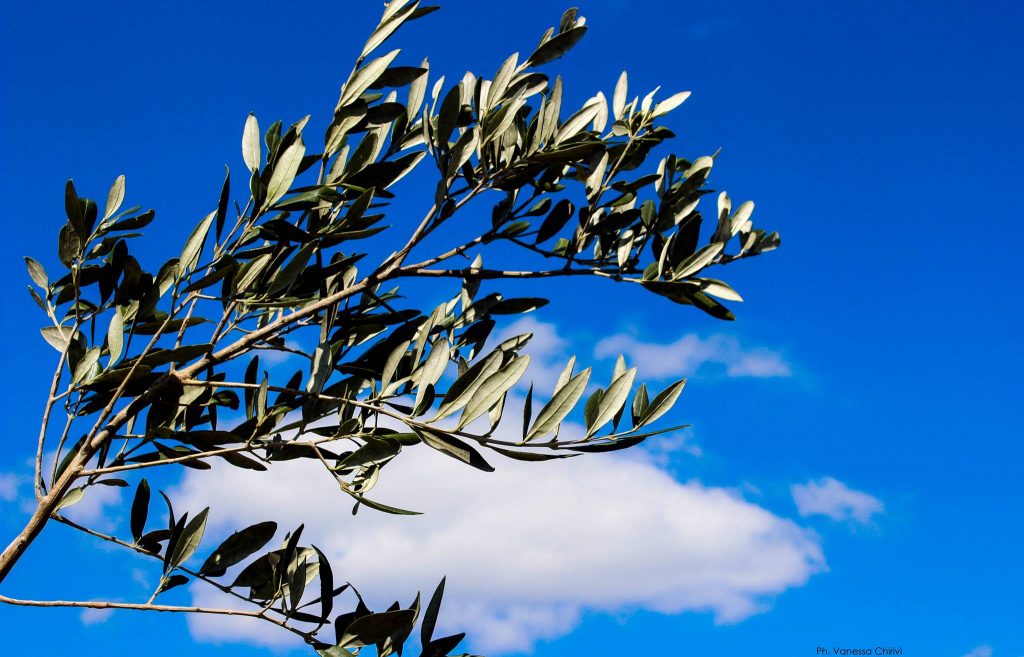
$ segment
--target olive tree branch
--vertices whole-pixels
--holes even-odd
[[[74,419],[73,413],[67,413],[64,427],[58,440],[57,448],[54,455],[51,471],[50,480],[50,485],[52,486],[57,476],[57,470],[61,461],[61,453],[72,428]]]
[[[457,430],[435,427],[429,422],[417,420],[410,416],[387,408],[381,405],[356,399],[328,395],[279,386],[267,386],[268,391],[289,393],[302,397],[310,397],[325,401],[330,401],[348,404],[387,416],[411,427],[440,431],[475,441],[483,445],[492,444],[502,446],[524,448],[543,448],[554,449],[578,446],[603,441],[611,441],[634,434],[633,430],[602,435],[577,440],[559,441],[551,441],[540,443],[524,443],[520,441],[508,441]],[[229,388],[258,390],[262,385],[239,382],[225,381],[209,381],[193,379],[184,381],[184,385],[218,388]],[[298,442],[289,444],[310,444],[317,445],[350,436],[337,436],[324,441]],[[663,433],[679,429],[686,425],[666,428],[658,433]],[[143,464],[143,466],[151,466],[165,461]],[[257,444],[254,447],[267,447],[271,445]]]
[[[107,534],[102,533],[80,524],[60,514],[54,513],[53,519],[67,526],[91,536],[111,543],[156,560],[162,560],[161,556],[143,549],[137,545]],[[215,580],[198,572],[179,565],[176,569],[204,582],[237,599],[251,604],[255,604],[252,600]],[[307,639],[309,634],[282,621],[265,615],[266,609],[261,609],[260,613],[255,611],[252,615],[284,628]]]
[[[351,436],[329,436],[314,440],[300,441],[290,441],[286,443],[264,443],[254,442],[232,447],[227,447],[188,454],[182,456],[162,459],[158,461],[134,463],[83,470],[79,475],[83,477],[92,477],[109,474],[200,460],[231,453],[254,452],[259,449],[272,448],[284,444],[297,447],[312,447],[349,438]],[[270,390],[277,391],[272,386]]]
[[[48,427],[50,415],[55,404],[59,397],[57,393],[63,373],[63,368],[67,358],[68,347],[66,346],[61,352],[58,364],[53,375],[42,417],[35,456],[34,481],[34,488],[37,501],[42,498],[45,492],[45,486],[42,475],[42,464],[44,452],[45,439]]]
[[[196,607],[163,605],[148,603],[125,603],[101,601],[28,600],[14,598],[0,594],[0,602],[18,606],[43,607],[61,607],[107,609],[115,609],[147,611],[189,613],[251,617],[266,620],[286,629],[294,631],[305,637],[305,634],[275,619],[270,618],[260,612],[253,611]]]
[[[411,269],[403,275],[414,277],[443,277],[473,279],[509,279],[546,278],[568,276],[588,275],[612,278],[619,278],[618,270],[610,271],[598,269],[574,269],[536,270],[522,271],[466,268],[462,269],[432,270],[428,269]]]

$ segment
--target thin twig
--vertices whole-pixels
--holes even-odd
[[[131,550],[138,553],[157,560],[163,560],[159,555],[149,552],[134,544],[121,540],[114,536],[105,534],[79,524],[59,514],[54,514],[53,519],[72,528],[92,536]],[[178,566],[177,569],[220,590],[221,591],[249,604],[254,604],[252,600],[238,593],[229,587],[219,583],[209,577],[182,566]],[[265,615],[266,610],[262,608],[260,612],[254,612],[255,616],[279,626],[305,638],[310,635],[279,620]]]
[[[48,395],[48,399],[45,405],[40,427],[35,458],[35,493],[38,501],[45,493],[44,483],[42,475],[42,467],[45,439],[51,411],[58,398],[56,394],[67,358],[68,347],[64,348],[61,352],[58,364],[54,373]]]
[[[133,463],[119,466],[111,466],[100,468],[88,469],[81,471],[80,476],[87,477],[109,474],[205,459],[226,454],[244,452],[252,452],[258,449],[272,448],[285,444],[289,446],[311,447],[344,439],[347,436],[331,436],[311,441],[292,441],[285,443],[249,443],[242,445],[200,452],[148,462]]]
[[[27,600],[0,595],[0,602],[18,606],[45,607],[65,607],[107,609],[117,609],[147,611],[189,613],[198,613],[218,615],[241,616],[265,619],[282,626],[284,625],[257,612],[253,611],[196,607],[160,605],[147,603],[123,603],[103,601]]]
[[[588,275],[608,277],[614,277],[618,276],[618,271],[604,271],[597,269],[564,269],[532,271],[501,270],[466,268],[462,269],[433,270],[429,269],[412,269],[408,271],[403,271],[403,276],[421,277],[448,277],[470,279],[512,279],[545,278],[568,276]]]

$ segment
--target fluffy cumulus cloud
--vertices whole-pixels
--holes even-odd
[[[983,645],[977,647],[970,652],[963,656],[965,657],[992,657],[993,651],[992,647],[987,645]]]
[[[658,378],[692,376],[709,366],[724,368],[725,376],[766,378],[792,376],[791,367],[780,353],[764,348],[744,348],[734,337],[717,334],[704,337],[694,334],[687,334],[670,343],[646,342],[633,335],[621,333],[602,338],[595,346],[595,357],[604,358],[624,354],[630,363],[637,366],[645,377]]]
[[[397,598],[407,603],[416,588],[429,593],[443,574],[449,577],[441,630],[471,630],[472,648],[494,653],[528,650],[535,641],[562,635],[573,629],[584,611],[613,613],[642,608],[669,614],[691,611],[711,612],[719,622],[735,622],[764,609],[773,595],[802,584],[825,564],[814,534],[722,488],[676,480],[642,453],[590,456],[554,462],[527,464],[495,458],[496,473],[481,473],[425,447],[415,447],[386,468],[372,496],[379,501],[424,512],[422,516],[391,516],[364,509],[353,518],[348,501],[320,466],[299,462],[283,462],[265,474],[216,466],[211,472],[188,472],[174,495],[179,508],[197,510],[213,501],[209,530],[211,539],[260,520],[275,519],[286,529],[305,522],[305,537],[330,555],[337,577],[350,580],[380,608]],[[290,638],[253,624],[196,616],[190,619],[192,635],[201,640],[281,644]],[[223,604],[218,594],[196,586],[192,588],[195,604]]]
[[[870,522],[872,516],[884,511],[884,505],[880,500],[864,492],[852,489],[834,478],[826,477],[816,481],[809,481],[805,484],[791,486],[791,494],[801,516],[824,515],[834,520],[842,521],[851,519],[863,524]]]

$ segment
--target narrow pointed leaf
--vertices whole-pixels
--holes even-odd
[[[611,420],[625,403],[629,395],[636,372],[636,368],[631,368],[613,381],[602,395],[593,419],[588,425],[587,437],[591,436],[602,426]]]
[[[555,60],[566,54],[572,47],[576,45],[586,32],[586,26],[577,26],[559,34],[550,39],[533,52],[526,63],[530,66],[539,66]]]
[[[700,271],[712,262],[722,251],[724,245],[720,241],[706,246],[696,253],[690,256],[681,262],[675,270],[673,277],[676,280],[685,278]]]
[[[124,333],[124,318],[120,307],[116,307],[110,321],[107,332],[107,341],[109,353],[108,368],[112,366],[120,357],[123,351]]]
[[[641,417],[637,427],[645,426],[655,421],[664,415],[667,411],[671,409],[680,395],[687,381],[685,378],[672,384],[656,396],[650,403]]]
[[[723,281],[715,279],[703,279],[692,279],[700,282],[702,291],[706,294],[725,300],[739,302],[744,301],[739,293]]]
[[[103,220],[105,221],[115,214],[123,202],[125,195],[125,176],[120,174],[114,182],[108,193]]]
[[[573,355],[561,372],[556,382],[553,393],[556,392],[564,386],[570,379],[573,375],[574,368],[576,361],[576,356]]]
[[[193,231],[187,241],[179,258],[179,271],[184,275],[193,270],[198,264],[201,253],[213,221],[216,216],[216,211],[206,216],[197,226]]]
[[[539,228],[535,243],[541,243],[557,235],[565,226],[574,215],[575,208],[571,201],[567,199],[561,199],[551,210]]]
[[[225,165],[226,172],[218,202],[218,206],[216,215],[215,236],[215,240],[220,240],[226,218],[228,206],[230,189],[230,169]]]
[[[298,172],[299,167],[305,154],[305,146],[301,139],[297,140],[289,145],[276,161],[267,188],[266,205],[271,206],[288,192]]]
[[[555,431],[564,418],[570,413],[584,393],[591,374],[591,368],[587,368],[568,381],[556,391],[554,395],[538,414],[536,422],[526,437],[527,442]]]
[[[170,560],[170,566],[169,570],[181,565],[187,561],[197,549],[205,531],[206,524],[209,508],[205,508],[190,521],[184,528],[176,544]]]
[[[668,113],[683,103],[692,93],[688,91],[680,92],[656,104],[653,109],[652,113],[652,117],[658,117]]]
[[[150,499],[150,489],[147,479],[142,479],[138,485],[136,491],[131,508],[130,525],[131,533],[135,541],[138,542],[144,532]]]
[[[585,106],[580,110],[574,114],[559,128],[554,137],[554,144],[558,144],[578,134],[590,123],[597,117],[601,109],[600,103],[594,102]]]
[[[322,551],[314,545],[313,548],[317,555],[319,567],[318,572],[320,583],[321,618],[324,623],[329,622],[329,617],[333,609],[334,595],[334,583],[333,572],[329,561]]]
[[[446,578],[442,578],[435,590],[425,610],[423,620],[421,626],[421,645],[428,646],[432,639],[440,609],[440,605],[443,597]]]
[[[57,505],[55,509],[57,511],[67,508],[79,502],[84,496],[84,486],[82,487],[77,487],[72,489],[67,492]]]
[[[355,73],[344,87],[338,106],[342,107],[355,101],[388,67],[401,51],[396,49],[369,62]]]
[[[357,499],[359,504],[364,505],[372,509],[386,513],[396,515],[422,515],[421,512],[407,510],[383,504],[369,499],[360,495],[356,495],[354,499]]]
[[[224,575],[227,569],[239,563],[266,545],[273,537],[277,530],[277,523],[270,521],[255,524],[232,534],[222,542],[206,560],[199,570],[200,574],[216,577]]]
[[[612,105],[614,118],[617,120],[622,117],[626,103],[628,90],[628,74],[623,70],[618,80],[614,92]]]
[[[480,360],[471,367],[450,386],[435,417],[431,422],[436,422],[455,413],[464,407],[487,378],[499,368],[501,361],[501,355],[498,351],[490,353],[487,357]]]
[[[76,235],[83,241],[88,237],[88,230],[87,230],[81,204],[72,180],[67,180],[65,188],[65,209],[69,224]]]
[[[243,133],[242,146],[243,159],[248,169],[252,172],[258,171],[262,158],[262,149],[258,122],[254,114],[250,113],[247,117]]]
[[[414,427],[415,433],[422,439],[424,443],[433,448],[485,472],[491,472],[495,469],[488,463],[476,449],[459,439],[449,434],[444,433],[438,430],[429,429],[424,427]]]
[[[523,410],[522,433],[523,439],[525,439],[529,429],[532,417],[533,394],[534,386],[531,382],[524,404]]]
[[[522,376],[528,367],[530,358],[527,354],[515,358],[485,380],[481,385],[467,405],[460,419],[458,426],[461,429],[488,411]]]
[[[418,407],[428,386],[435,385],[443,374],[449,362],[451,352],[449,342],[443,338],[436,342],[419,373],[417,382],[418,386],[416,401],[413,407]]]
[[[376,464],[380,464],[391,459],[401,451],[401,444],[396,440],[389,440],[373,437],[365,437],[366,442],[338,463],[336,470],[344,470]]]
[[[527,462],[537,462],[574,457],[576,454],[562,454],[550,451],[539,452],[522,449],[508,449],[492,445],[487,446],[494,451],[508,458],[515,460]]]

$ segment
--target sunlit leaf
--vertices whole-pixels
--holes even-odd
[[[636,368],[632,368],[616,378],[602,395],[593,419],[587,422],[587,435],[591,436],[601,427],[612,419],[624,405],[629,395],[636,372]]]
[[[250,113],[247,117],[243,133],[242,146],[243,159],[249,170],[253,172],[258,171],[262,158],[262,149],[258,122],[254,114]]]
[[[305,153],[305,146],[300,138],[289,145],[276,161],[267,186],[266,199],[266,205],[272,205],[279,199],[288,192],[296,176]]]
[[[123,202],[125,195],[125,175],[120,175],[115,180],[108,193],[103,220],[105,221],[114,215],[120,207]]]
[[[461,429],[488,411],[522,376],[528,367],[530,358],[527,354],[514,358],[504,366],[484,380],[467,405],[460,419],[458,426]]]
[[[637,427],[648,425],[661,417],[672,408],[686,384],[687,380],[683,379],[672,384],[656,396],[647,407],[640,418]]]
[[[557,389],[554,395],[538,414],[536,421],[526,437],[527,441],[533,440],[556,430],[563,419],[570,413],[584,393],[591,374],[591,369],[587,368],[569,380]]]

